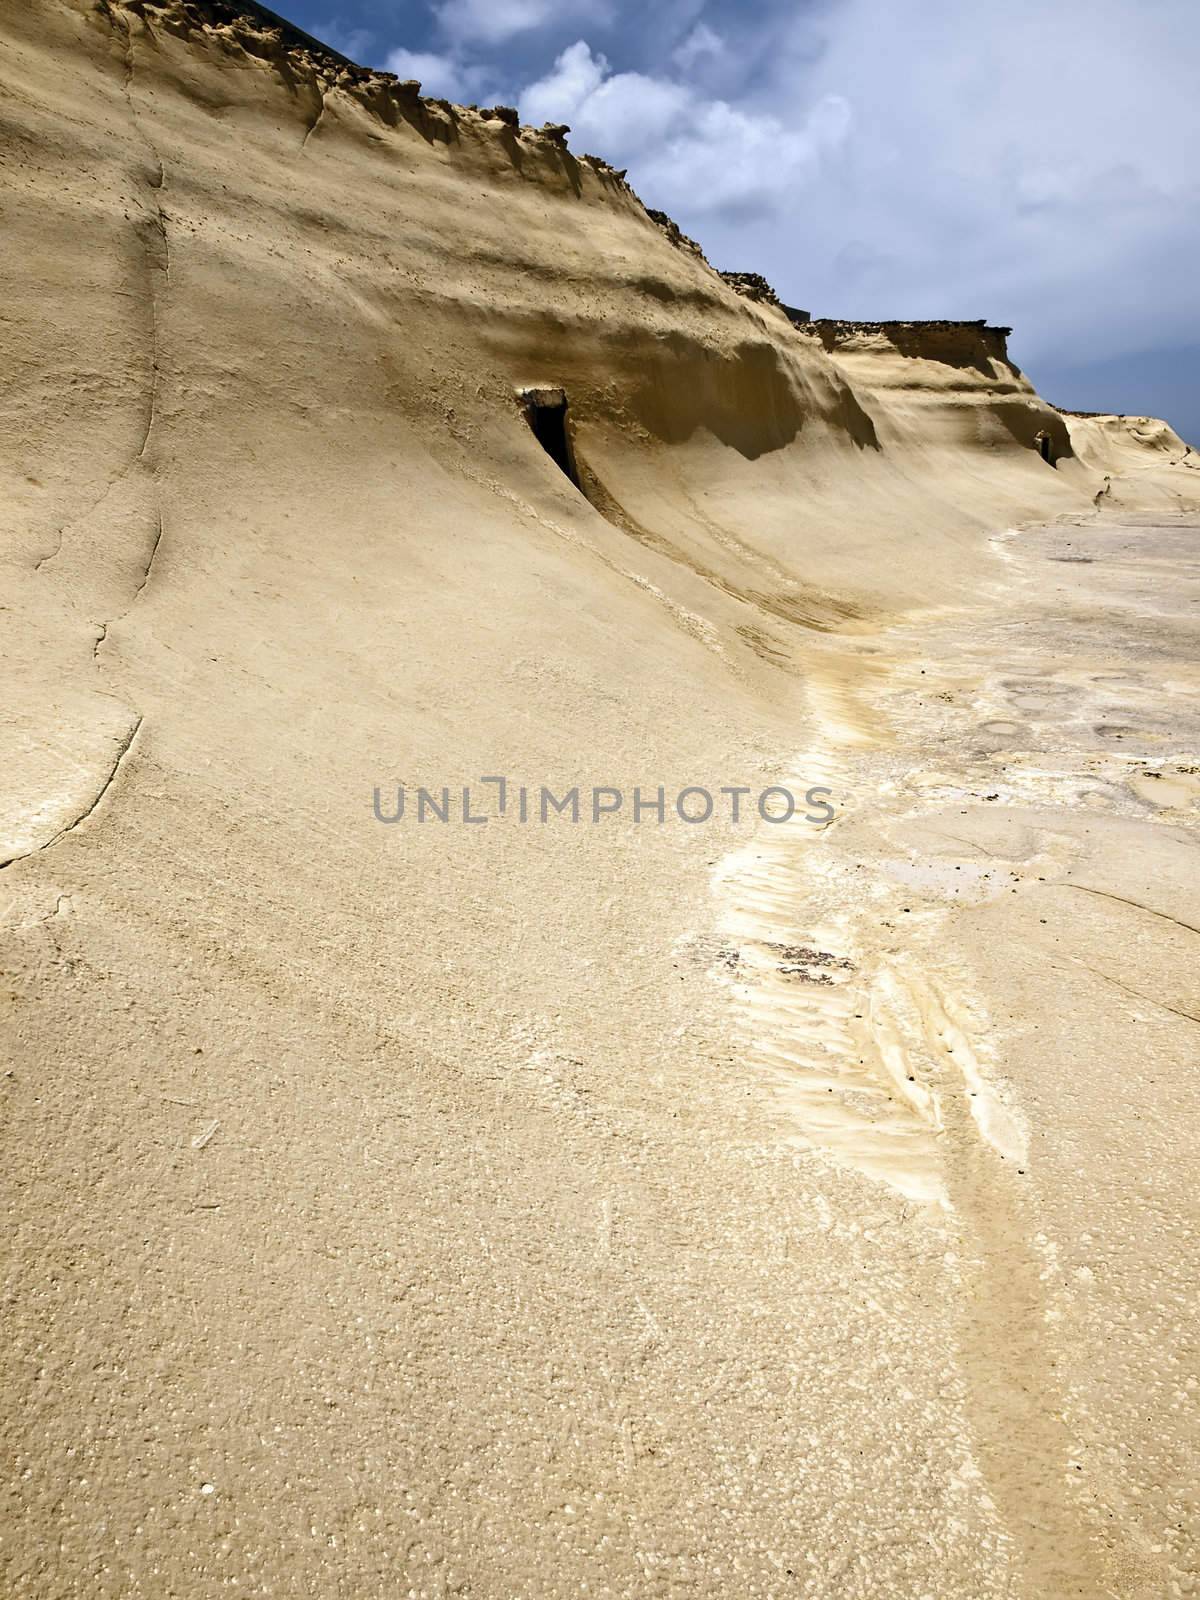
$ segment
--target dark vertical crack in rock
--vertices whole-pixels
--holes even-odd
[[[318,83],[314,82],[314,89],[318,97],[318,103],[316,111],[307,125],[302,139],[300,149],[304,150],[310,137],[314,134],[322,120],[326,107],[325,96]]]

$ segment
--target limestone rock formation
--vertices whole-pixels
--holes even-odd
[[[1196,1043],[1196,459],[1164,422],[1064,414],[1039,396],[986,324],[803,323],[749,273],[730,283],[611,167],[504,107],[462,108],[351,62],[241,0],[26,0],[0,16],[7,284],[3,313],[0,861],[6,1252],[4,1593],[39,1600],[239,1596],[919,1596],[967,1600],[1190,1593],[1196,1584],[1189,1358],[1196,1179],[1186,1107]]]

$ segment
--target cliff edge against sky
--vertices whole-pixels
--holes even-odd
[[[985,324],[805,323],[727,283],[604,163],[497,110],[454,107],[297,42],[224,0],[35,0],[3,17],[4,528],[0,925],[7,993],[7,1570],[15,1595],[209,1595],[236,1576],[239,1594],[1147,1596],[1189,1591],[1187,1237],[1195,1207],[1180,1128],[1195,1019],[1194,528],[1200,502],[1196,457],[1162,421],[1067,416],[1038,396]],[[830,826],[629,815],[631,789],[822,787]],[[582,819],[495,812],[493,779],[585,796]],[[420,785],[452,799],[451,820],[377,820]],[[586,796],[617,788],[625,809],[593,824]],[[471,784],[490,821],[466,824],[459,796]]]

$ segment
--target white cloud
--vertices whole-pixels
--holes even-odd
[[[416,79],[421,83],[423,91],[430,96],[459,99],[462,84],[460,67],[447,56],[397,49],[387,56],[386,67],[403,79]]]
[[[496,75],[490,67],[469,64],[451,55],[398,49],[389,54],[385,66],[402,79],[417,79],[422,84],[422,93],[430,97],[447,99],[459,104],[484,103],[503,99],[504,95],[498,87]]]
[[[449,38],[473,48],[500,43],[550,24],[605,23],[611,19],[611,8],[606,0],[446,0],[436,8],[439,29]]]
[[[338,16],[322,23],[317,24],[313,30],[314,36],[326,43],[353,61],[360,62],[365,61],[375,37],[369,30],[349,25]]]
[[[579,108],[603,83],[609,65],[602,55],[593,56],[587,44],[580,40],[564,51],[558,58],[551,72],[524,90],[521,97],[522,115],[529,121],[559,121],[575,116]]]
[[[1147,348],[1152,341],[1200,334],[1200,295],[1191,265],[1200,255],[1200,185],[1193,154],[1200,145],[1200,45],[1187,0],[1130,8],[1119,0],[1013,0],[1001,11],[944,0],[842,0],[822,18],[826,49],[814,59],[811,22],[796,20],[756,100],[765,109],[840,97],[853,117],[836,162],[819,164],[800,219],[780,209],[737,238],[740,253],[752,246],[763,271],[807,306],[854,315],[981,315],[1015,324],[1021,349],[1028,354]],[[719,257],[737,223],[717,220]]]
[[[672,60],[685,75],[707,59],[719,58],[725,54],[725,43],[705,22],[698,22],[682,42],[672,51]]]
[[[720,99],[709,99],[681,81],[633,72],[612,72],[607,60],[580,40],[561,53],[550,73],[524,90],[520,98],[522,113],[529,121],[563,121],[572,126],[574,146],[591,150],[631,169],[631,177],[649,204],[672,210],[681,206],[694,216],[725,209],[741,214],[789,196],[812,179],[824,156],[836,150],[849,132],[850,112],[845,100],[832,95],[819,99],[796,128],[787,126],[774,115],[739,109]]]

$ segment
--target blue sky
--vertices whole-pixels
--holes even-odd
[[[952,0],[585,0],[276,0],[276,9],[358,61],[422,79],[426,92],[464,102],[516,104],[526,122],[567,121],[571,147],[624,165],[643,200],[670,213],[720,268],[763,271],[786,301],[823,315],[858,317],[983,317],[1015,327],[1011,351],[1049,400],[1071,408],[1160,413],[1200,447],[1200,34],[1193,0],[1016,0],[1002,6]]]

